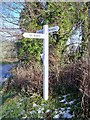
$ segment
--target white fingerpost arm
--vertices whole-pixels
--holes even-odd
[[[49,89],[48,84],[48,76],[49,72],[48,74],[49,69],[48,71],[49,64],[48,59],[48,55],[49,51],[48,53],[49,49],[49,45],[48,34],[48,25],[44,25],[43,29],[43,33],[45,36],[44,40],[43,41],[43,56],[44,54],[43,58],[44,56],[43,67],[43,98],[46,100],[48,100],[48,87]]]

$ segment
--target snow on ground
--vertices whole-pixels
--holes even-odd
[[[53,117],[55,119],[56,119],[60,118],[60,114],[58,114]]]
[[[57,113],[56,114],[53,118],[56,119],[61,118],[59,117],[66,118],[71,118],[75,116],[73,115],[72,115],[68,112],[70,112],[70,109],[65,110],[65,108],[61,108],[61,110]]]
[[[75,115],[72,115],[68,112],[70,112],[70,110],[67,110],[62,112],[62,117],[65,118],[71,118]]]
[[[60,101],[61,103],[66,102],[66,101],[65,97],[64,99]]]
[[[70,114],[70,109],[71,109],[70,107],[66,107],[66,108],[60,108],[60,110],[62,110],[60,111],[61,112],[62,118],[71,118],[74,117],[74,114]],[[62,96],[63,99],[59,101],[64,104],[69,104],[70,105],[74,104],[74,102],[75,100],[72,100],[73,101],[67,102],[66,97],[69,96],[70,94],[64,95]],[[59,98],[61,98],[60,96]],[[62,111],[62,112],[61,111]]]
[[[63,107],[62,107],[58,109],[55,109],[54,114],[55,114],[53,118],[56,119],[61,118],[65,118],[69,119],[74,117],[74,116],[73,112],[71,115],[70,112],[71,108],[67,106]],[[41,116],[40,118],[43,118],[43,113],[48,113],[53,112],[49,109],[46,110],[46,112],[44,106],[45,108],[45,104],[40,105],[42,106],[36,104],[35,102],[33,105],[33,107],[37,107],[37,110],[33,110],[29,113],[31,114],[35,114],[33,113],[39,112],[37,113],[42,115]],[[64,105],[68,104],[70,105],[74,104],[74,101],[76,100],[72,100],[68,102],[67,103],[66,97],[70,95],[71,94],[67,94],[67,95],[62,96],[62,100],[58,101],[62,104],[66,104]],[[58,98],[61,99],[61,97]]]

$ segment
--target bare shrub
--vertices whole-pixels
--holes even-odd
[[[33,63],[35,62],[31,63],[27,66],[27,65],[20,66],[20,65],[13,69],[12,71],[13,77],[10,84],[9,85],[9,89],[11,85],[13,86],[18,90],[24,93],[26,93],[30,95],[31,95],[35,92],[41,93],[42,95],[42,71],[41,67],[37,65],[37,66]]]

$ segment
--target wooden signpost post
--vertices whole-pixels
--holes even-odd
[[[48,28],[48,25],[44,25],[42,30],[37,31],[37,33],[25,33],[24,32],[23,37],[28,38],[32,38],[43,39],[43,98],[46,100],[48,100],[48,86],[49,88],[48,84],[48,80],[49,72],[48,73],[49,69],[49,59],[48,61],[49,56],[48,58],[49,52],[49,36],[48,38],[49,33],[54,32],[59,30],[59,27],[57,26],[53,26],[55,27]]]

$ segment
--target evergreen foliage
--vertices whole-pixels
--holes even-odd
[[[58,25],[60,29],[59,30],[58,32],[52,33],[52,35],[49,35],[49,38],[50,46],[57,49],[57,52],[59,52],[59,56],[64,52],[62,51],[66,51],[66,43],[73,30],[73,26],[75,30],[76,29],[81,25],[82,27],[87,19],[87,8],[85,3],[75,3],[65,2],[67,3],[59,2],[61,3],[55,2],[47,2],[45,6],[44,7],[38,2],[34,3],[30,2],[28,3],[26,3],[25,6],[22,11],[21,14],[19,23],[21,28],[23,28],[24,31],[29,32],[35,32],[40,29],[42,29],[42,27],[44,24],[48,24],[50,28],[51,27],[55,25]],[[41,40],[37,40],[33,39],[22,38],[24,39],[21,41],[19,41],[19,56],[24,57],[25,57],[28,53],[29,57],[27,57],[32,59],[31,55],[32,57],[32,54],[34,58],[39,60],[41,59],[38,59],[42,50],[41,49],[42,42]],[[83,50],[84,47],[82,46],[85,46],[84,41],[81,45]],[[71,54],[70,59],[73,59],[73,55],[72,56]],[[80,50],[81,53],[82,55],[82,50]],[[79,54],[75,54],[75,56],[77,55]],[[85,39],[84,36],[83,38]],[[80,55],[79,56],[80,58]]]

